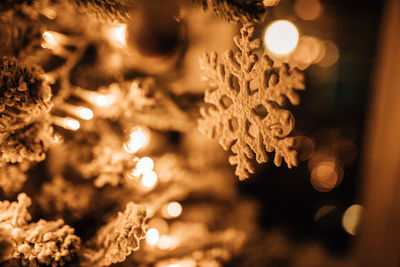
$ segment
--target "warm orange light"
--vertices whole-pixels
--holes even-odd
[[[152,159],[148,157],[142,157],[138,162],[136,166],[136,170],[135,173],[140,174],[138,175],[148,173],[152,171],[154,167],[154,163]]]
[[[93,111],[91,109],[84,107],[79,107],[78,109],[78,113],[80,118],[85,120],[89,120],[93,118]]]
[[[74,119],[66,119],[64,124],[66,129],[67,128],[68,128],[72,130],[78,130],[80,128],[80,124],[79,121],[78,121]]]
[[[175,249],[177,243],[175,239],[167,235],[162,235],[159,240],[158,245],[157,243],[158,248],[165,250]]]
[[[56,32],[46,31],[42,34],[44,41],[42,44],[43,49],[44,48],[53,49],[57,47],[59,45],[60,41],[60,37]]]
[[[336,44],[331,41],[327,40],[328,41],[323,41],[324,53],[324,55],[318,64],[319,66],[327,68],[333,65],[338,61],[339,57],[339,51],[336,45]]]
[[[154,228],[150,228],[147,232],[146,235],[146,242],[150,245],[154,245],[158,243],[159,241],[160,235],[159,237],[159,232],[158,230]]]
[[[69,130],[77,130],[80,128],[80,124],[79,121],[76,120],[71,118],[65,117],[65,118],[53,116],[52,119],[53,123],[59,126]]]
[[[135,153],[142,148],[147,145],[148,141],[148,134],[140,127],[136,127],[138,128],[133,129],[129,136],[129,137],[128,141],[124,144],[124,148],[126,152],[131,153]]]
[[[167,206],[166,210],[169,216],[172,217],[177,217],[181,215],[182,211],[182,207],[180,203],[173,201],[175,202],[170,202]]]
[[[351,206],[347,209],[343,215],[342,219],[342,223],[343,227],[346,231],[347,232],[352,235],[356,235],[358,232],[359,225],[363,210],[363,206],[355,204]]]
[[[327,162],[322,162],[318,163],[315,167],[312,168],[311,173],[310,181],[313,187],[318,191],[323,192],[327,192],[335,188],[338,184],[340,182],[338,173],[336,169],[337,165],[333,162],[325,161]]]
[[[286,20],[278,20],[269,25],[265,33],[264,40],[267,47],[271,52],[277,55],[286,55],[292,52],[296,47],[298,43],[299,39],[299,33],[297,27],[292,23]]]
[[[119,46],[126,46],[126,32],[127,26],[126,24],[122,24],[111,28],[109,31],[108,35],[111,41],[112,39],[113,43]]]
[[[317,18],[320,14],[322,10],[322,6],[319,0],[296,0],[295,4],[294,5],[294,10],[297,16],[300,18],[304,20],[313,20]]]
[[[154,187],[157,182],[158,178],[157,174],[153,171],[150,171],[150,172],[143,174],[141,181],[142,185],[146,188],[149,189],[153,187]]]
[[[100,94],[96,94],[91,97],[93,103],[98,106],[101,107],[105,107],[110,106],[113,102],[113,98],[110,96],[108,96]]]

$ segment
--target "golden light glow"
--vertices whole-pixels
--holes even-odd
[[[126,152],[131,153],[135,153],[142,148],[148,144],[148,135],[141,127],[137,127],[130,133],[129,138],[129,140],[124,144],[124,148]]]
[[[298,45],[295,51],[292,56],[294,61],[296,61],[296,65],[299,69],[304,70],[312,64],[317,63],[323,58],[325,50],[323,43],[318,39],[314,37],[310,36],[302,36],[299,41]]]
[[[323,43],[324,51],[324,55],[318,64],[319,66],[327,68],[333,65],[338,61],[339,57],[339,51],[336,45],[336,44],[331,41],[327,40],[322,42]]]
[[[148,157],[142,157],[138,162],[136,166],[136,172],[134,173],[141,175],[139,174],[143,174],[148,173],[152,171],[154,167],[154,163],[152,159]]]
[[[181,265],[179,264],[171,264],[167,265],[167,267],[181,267]]]
[[[77,130],[80,128],[80,124],[79,121],[76,120],[71,118],[65,117],[58,117],[54,116],[53,115],[52,120],[54,124],[69,130]]]
[[[79,107],[78,109],[78,113],[80,118],[85,120],[89,120],[93,118],[93,111],[91,109],[84,107]]]
[[[161,236],[157,245],[160,249],[167,250],[174,249],[176,247],[177,243],[175,239],[167,235],[162,235],[164,236]]]
[[[319,0],[296,0],[295,4],[294,5],[294,11],[298,17],[304,20],[312,20],[316,19],[320,15],[322,10],[322,6]]]
[[[93,95],[92,99],[94,104],[100,107],[105,107],[110,106],[113,102],[111,97],[105,95],[100,94],[96,95]]]
[[[355,204],[351,206],[347,209],[343,215],[342,219],[342,223],[343,227],[346,231],[347,232],[352,235],[356,235],[358,232],[359,225],[363,210],[363,206]]]
[[[62,135],[58,133],[55,133],[53,136],[53,143],[55,144],[59,144],[63,143],[64,139]]]
[[[43,41],[41,45],[43,48],[54,49],[55,49],[59,47],[61,39],[61,35],[59,33],[51,31],[45,31],[42,35],[44,42]]]
[[[158,230],[154,228],[151,228],[147,231],[146,236],[146,242],[150,245],[156,245],[159,241],[159,232]]]
[[[127,26],[126,24],[122,24],[111,28],[109,31],[108,35],[111,41],[112,39],[113,43],[119,46],[126,46],[126,32]]]
[[[281,56],[286,55],[292,52],[296,47],[298,43],[299,39],[299,33],[297,27],[292,23],[286,20],[278,20],[269,25],[265,33],[264,40],[267,47],[272,53]]]
[[[76,119],[72,119],[68,118],[70,119],[66,119],[64,124],[66,129],[67,128],[73,130],[78,130],[80,127],[80,125],[79,121],[75,120]]]
[[[167,206],[166,210],[169,216],[172,217],[177,217],[181,215],[182,211],[182,207],[180,203],[173,201],[175,202],[170,202]]]
[[[339,176],[337,172],[335,163],[327,161],[328,162],[324,162],[318,163],[313,169],[312,167],[310,181],[313,187],[318,191],[323,192],[327,192],[333,189],[338,185],[339,181]]]
[[[142,185],[146,188],[150,189],[150,188],[154,187],[157,182],[158,178],[157,174],[153,171],[150,171],[150,172],[143,174],[141,181]]]

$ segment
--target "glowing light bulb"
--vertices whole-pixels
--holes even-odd
[[[127,26],[126,24],[122,24],[112,28],[109,31],[109,38],[117,45],[122,46],[126,46],[126,32]]]
[[[84,107],[79,107],[78,112],[78,114],[80,118],[85,120],[89,120],[93,118],[93,111],[91,109]]]
[[[358,233],[358,229],[363,210],[363,206],[355,204],[351,206],[347,209],[343,215],[342,219],[342,223],[343,227],[348,233],[352,235],[356,235]]]
[[[148,137],[146,133],[144,132],[142,128],[138,127],[139,128],[134,129],[129,136],[129,140],[124,144],[124,148],[126,152],[131,153],[135,153],[140,149],[147,145],[148,141]]]
[[[43,40],[44,38],[44,43],[42,43],[42,47],[45,48],[52,49],[56,48],[59,44],[60,43],[60,39],[58,35],[57,34],[53,32],[46,31],[42,34]]]
[[[181,267],[181,265],[179,264],[171,264],[167,265],[167,267]]]
[[[140,174],[138,175],[148,173],[152,171],[154,167],[154,163],[152,159],[148,157],[144,157],[140,159],[137,164],[136,167],[137,172],[136,173]]]
[[[78,130],[80,128],[80,124],[78,120],[67,118],[69,119],[66,119],[64,124],[66,129],[67,128],[73,130]]]
[[[298,43],[299,39],[299,32],[294,24],[286,20],[278,20],[269,25],[265,33],[264,40],[268,49],[273,53],[277,55],[285,55],[291,53],[296,47]]]
[[[99,106],[100,107],[106,107],[110,105],[111,104],[111,100],[108,96],[102,95],[95,95],[93,98],[94,101],[93,101],[95,105]]]
[[[160,236],[159,237],[159,232],[158,230],[154,228],[151,228],[147,231],[146,236],[146,242],[151,245],[154,245],[158,243]]]
[[[141,181],[142,185],[146,188],[150,189],[150,188],[154,187],[157,182],[158,178],[157,174],[153,171],[150,171],[150,172],[143,174]]]
[[[313,20],[317,18],[321,13],[322,9],[322,6],[319,0],[296,0],[295,4],[294,5],[294,10],[297,16],[302,19],[305,20]]]
[[[169,216],[174,217],[178,217],[182,212],[182,207],[180,203],[176,202],[172,202],[167,205],[167,212]]]

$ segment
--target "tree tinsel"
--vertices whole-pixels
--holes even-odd
[[[216,15],[230,22],[237,23],[239,22],[244,24],[251,22],[256,23],[262,21],[266,12],[266,8],[262,0],[209,0],[211,1],[203,0],[193,0],[193,3],[202,5],[204,10],[211,8]]]
[[[128,1],[124,0],[74,0],[75,3],[87,13],[95,16],[101,20],[112,20],[121,22],[125,22],[129,17],[129,11],[131,10],[131,6]]]

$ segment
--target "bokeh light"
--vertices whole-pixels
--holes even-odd
[[[274,54],[282,56],[291,53],[296,47],[298,43],[299,39],[299,33],[297,27],[292,23],[286,20],[279,20],[272,23],[267,27],[264,38],[265,43],[269,51],[270,51]]]
[[[342,219],[342,223],[343,227],[346,231],[347,232],[352,235],[356,235],[358,232],[360,222],[362,215],[363,210],[363,206],[357,204],[350,206],[344,213]]]
[[[331,41],[327,40],[322,42],[324,47],[324,55],[320,61],[318,63],[319,66],[327,68],[333,65],[338,61],[339,57],[339,50],[335,43],[334,43]]]
[[[126,32],[127,26],[126,24],[122,24],[111,28],[108,33],[108,35],[110,39],[115,45],[122,46],[126,46]]]
[[[142,175],[141,183],[145,188],[150,189],[154,187],[157,182],[158,178],[157,174],[153,171],[151,171]]]
[[[56,32],[46,31],[42,34],[44,41],[41,45],[43,48],[54,49],[60,44],[60,36]]]
[[[295,4],[294,5],[294,11],[298,17],[304,20],[314,20],[320,16],[322,10],[322,6],[319,0],[296,0]]]
[[[150,245],[156,245],[159,241],[160,235],[158,230],[154,228],[149,228],[146,234],[146,242]]]
[[[292,56],[292,58],[295,62],[294,63],[299,69],[303,70],[307,68],[312,64],[318,63],[324,56],[325,50],[323,43],[317,38],[310,36],[302,36],[299,41],[298,45],[295,51]]]
[[[131,153],[135,153],[139,150],[147,145],[149,141],[148,138],[148,134],[144,129],[140,127],[136,127],[130,133],[128,141],[124,144],[124,148],[126,152]]]
[[[100,94],[95,94],[97,95],[93,95],[92,100],[93,103],[99,107],[105,107],[109,106],[114,102],[112,98],[112,97]]]
[[[135,174],[139,175],[151,172],[152,171],[154,167],[154,163],[152,159],[148,157],[142,157],[138,162],[136,166],[136,169]]]
[[[335,161],[323,161],[316,164],[311,170],[310,181],[315,190],[322,192],[326,192],[330,191],[339,185],[342,179],[343,173],[339,171],[340,168]]]
[[[61,120],[61,122],[60,126],[64,127],[65,129],[74,130],[74,131],[79,129],[80,128],[80,124],[79,121],[76,120],[71,118],[65,118]]]
[[[177,217],[181,215],[182,211],[182,207],[180,203],[174,201],[169,203],[166,208],[167,214],[171,217]]]
[[[315,146],[314,141],[310,138],[306,136],[297,136],[296,139],[296,149],[298,152],[298,159],[300,162],[309,160],[313,155],[315,150]]]
[[[169,250],[173,249],[177,246],[177,242],[175,238],[172,237],[167,235],[162,235],[160,238],[158,244],[157,242],[157,247],[164,250]]]
[[[84,107],[79,107],[78,109],[78,113],[80,118],[85,120],[89,120],[93,118],[93,111],[91,109]]]

